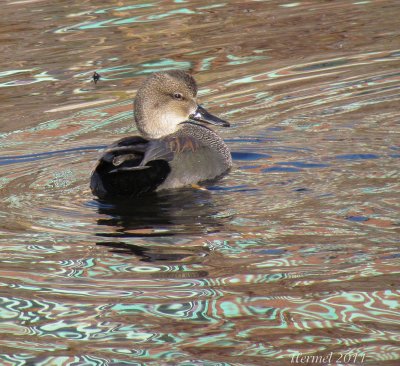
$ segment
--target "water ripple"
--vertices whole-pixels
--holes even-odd
[[[4,5],[3,59],[0,63],[2,122],[0,134],[0,274],[1,364],[18,365],[292,365],[297,355],[331,356],[333,364],[342,355],[370,364],[395,364],[400,359],[398,267],[398,192],[399,46],[398,13],[392,5],[369,2],[329,2],[309,3],[244,2],[240,3],[158,2],[144,4],[99,2],[58,5],[45,1],[7,1]],[[200,86],[199,101],[213,112],[231,121],[233,127],[219,131],[233,152],[234,167],[229,175],[206,190],[181,189],[125,202],[101,202],[92,197],[87,181],[101,150],[111,142],[136,131],[133,125],[132,99],[144,75],[173,67],[192,71]],[[90,80],[95,70],[103,76],[96,85]]]

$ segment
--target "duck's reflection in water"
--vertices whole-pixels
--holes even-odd
[[[219,232],[223,227],[223,223],[218,217],[218,209],[210,191],[195,189],[180,189],[151,194],[130,200],[109,202],[99,202],[98,211],[102,218],[98,219],[97,224],[101,227],[105,225],[108,229],[97,233],[98,237],[119,239],[98,242],[97,245],[109,247],[111,252],[137,256],[143,261],[193,262],[193,256],[197,258],[196,262],[207,255],[208,250],[204,245],[186,246],[185,242],[201,237],[205,234]],[[128,238],[141,238],[142,240],[133,241]]]

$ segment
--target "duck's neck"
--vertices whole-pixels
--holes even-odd
[[[161,111],[153,106],[153,108],[144,108],[141,106],[135,110],[135,119],[136,125],[139,131],[144,138],[149,139],[157,139],[166,136],[175,132],[179,129],[180,125],[177,121],[179,121],[179,117],[172,111],[165,112]]]
[[[162,115],[155,113],[150,116],[144,116],[144,118],[140,119],[135,118],[137,128],[142,136],[147,139],[158,139],[171,134],[178,130],[179,126],[175,124],[173,116],[166,115]]]

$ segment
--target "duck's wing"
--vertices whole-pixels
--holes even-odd
[[[159,160],[164,160],[168,162],[172,161],[177,154],[194,152],[200,148],[201,144],[197,139],[192,136],[188,135],[179,136],[173,135],[168,136],[157,140],[153,140],[149,142],[145,152],[144,157],[140,165],[145,167],[149,162]]]
[[[100,198],[125,196],[136,196],[142,193],[155,190],[165,179],[170,170],[168,163],[164,160],[148,161],[147,165],[142,164],[144,158],[150,145],[149,141],[137,136],[124,138],[118,141],[107,148],[98,163],[92,175],[90,187],[93,193]]]
[[[106,149],[103,155],[100,160],[100,162],[110,164],[110,168],[114,168],[110,170],[109,169],[108,173],[118,172],[119,170],[123,170],[132,167],[132,168],[138,166],[142,160],[145,152],[148,145],[148,141],[138,136],[130,137],[122,139],[111,145]]]
[[[92,175],[91,182],[91,190],[99,198],[137,196],[143,193],[153,191],[165,181],[171,171],[171,167],[169,163],[178,156],[190,154],[196,151],[201,147],[201,143],[191,135],[170,135],[163,138],[149,141],[139,137],[129,137],[118,141],[106,149]]]
[[[152,165],[147,164],[150,162],[162,160],[169,162],[173,159],[176,154],[187,152],[193,152],[199,148],[200,144],[198,140],[191,136],[178,136],[172,135],[159,139],[149,141],[137,136],[125,138],[115,143],[108,148],[101,159],[113,164],[114,168],[110,173],[116,173],[122,171],[149,169]],[[139,158],[142,160],[138,163]]]

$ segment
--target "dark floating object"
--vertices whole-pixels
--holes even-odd
[[[164,72],[158,72],[151,75],[138,90],[134,104],[136,125],[142,136],[126,137],[109,146],[99,161],[92,175],[90,185],[93,194],[102,199],[136,197],[144,193],[188,186],[197,186],[197,183],[214,181],[226,173],[232,165],[231,153],[221,137],[211,129],[201,123],[205,123],[228,127],[229,123],[211,114],[197,104],[197,85],[192,76],[182,70],[172,70]]]
[[[97,83],[101,77],[101,75],[96,72],[95,71],[92,77],[93,80],[96,85]]]

